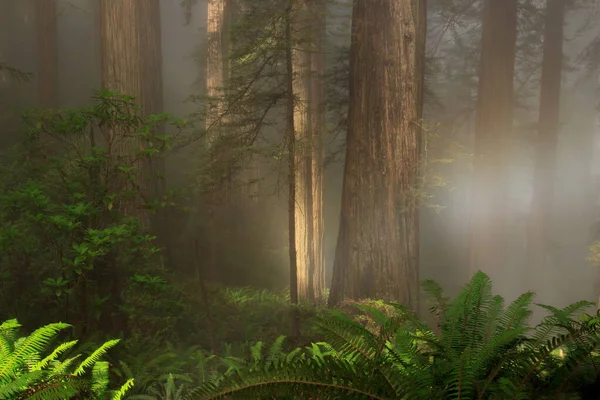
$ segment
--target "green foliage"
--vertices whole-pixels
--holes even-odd
[[[319,329],[328,343],[325,355],[312,347],[241,368],[237,366],[230,374],[202,385],[195,392],[196,398],[208,399],[225,398],[299,398],[440,399],[524,399],[554,397],[577,398],[583,386],[594,383],[599,377],[593,366],[598,360],[594,350],[599,343],[597,317],[574,318],[590,303],[579,302],[562,309],[544,306],[550,313],[537,327],[527,325],[533,298],[533,293],[525,293],[505,308],[501,296],[493,296],[490,279],[480,271],[463,289],[459,296],[450,302],[443,295],[439,287],[431,282],[425,284],[435,303],[431,310],[436,314],[438,325],[437,333],[400,305],[390,304],[395,310],[395,315],[389,316],[375,307],[361,306],[379,326],[375,333],[338,311],[332,311],[329,317],[320,318]]]
[[[82,355],[77,355],[64,359],[59,358],[73,347],[78,341],[71,341],[60,344],[46,355],[48,347],[61,331],[71,326],[67,324],[57,323],[47,325],[36,330],[28,336],[18,337],[19,323],[15,319],[6,321],[0,325],[0,399],[38,399],[43,400],[81,398],[102,400],[106,399],[120,400],[128,389],[133,386],[133,379],[128,380],[120,389],[109,390],[109,363],[100,360],[110,348],[116,345],[120,340],[108,341],[99,347],[75,367],[74,362]]]
[[[275,340],[281,333],[289,331],[290,321],[290,312],[289,293],[288,289],[275,292],[263,289],[256,289],[248,287],[237,288],[209,285],[207,291],[208,307],[203,303],[194,286],[188,287],[184,301],[189,308],[184,315],[186,320],[182,334],[188,339],[188,343],[196,344],[207,349],[220,350],[212,347],[219,343],[227,343],[241,346],[261,340],[267,342]],[[308,341],[317,339],[311,323],[313,318],[318,311],[308,304],[301,304],[298,309],[302,318],[301,333]],[[212,318],[212,324],[207,311],[207,307]]]
[[[148,389],[148,394],[144,395],[135,395],[128,397],[128,400],[183,400],[188,393],[188,384],[192,382],[192,379],[184,375],[180,375],[174,376],[172,373],[159,377],[157,384]],[[174,382],[181,381],[185,383],[178,385]]]
[[[177,122],[162,114],[140,119],[132,98],[107,91],[99,91],[94,106],[72,110],[31,110],[23,116],[29,128],[29,139],[14,150],[13,156],[0,160],[0,300],[2,309],[21,319],[46,322],[56,318],[71,321],[81,330],[102,326],[117,332],[127,328],[134,333],[146,334],[155,327],[154,333],[174,325],[179,305],[174,294],[163,288],[159,292],[155,285],[141,283],[139,277],[153,277],[164,280],[166,273],[157,256],[159,251],[147,229],[149,215],[154,212],[152,192],[139,177],[156,158],[170,147],[168,137],[158,133],[158,127],[168,123],[177,126]],[[124,316],[130,317],[128,327],[123,324]],[[140,319],[142,315],[153,315],[154,319]]]

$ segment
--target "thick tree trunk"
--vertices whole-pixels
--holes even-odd
[[[535,165],[533,187],[533,195],[530,212],[530,224],[527,245],[529,266],[529,285],[531,290],[538,289],[539,284],[544,278],[544,268],[547,264],[548,254],[550,250],[551,230],[554,201],[554,185],[556,177],[556,157],[559,126],[561,82],[563,55],[563,37],[565,10],[565,0],[548,0],[545,19],[543,57],[541,83],[539,117],[539,128],[537,144],[537,156]]]
[[[57,49],[56,44],[57,28],[56,21],[57,17],[56,12],[56,0],[36,0],[36,4],[37,54],[38,54],[37,67],[38,105],[43,108],[56,108],[58,96],[57,89],[57,81],[58,77],[57,66]]]
[[[507,241],[505,227],[507,216],[507,195],[509,172],[509,153],[513,113],[513,82],[517,25],[517,0],[486,0],[483,13],[483,27],[477,110],[474,168],[474,181],[471,206],[470,251],[470,269],[472,274],[479,270],[483,270],[491,276],[493,281],[501,281],[506,274],[505,267]]]
[[[139,102],[141,98],[140,71],[140,37],[137,24],[132,22],[136,22],[138,2],[134,0],[100,0],[102,75],[102,86],[108,89],[116,90],[124,94],[136,96]]]
[[[139,0],[99,0],[101,56],[101,82],[103,88],[117,91],[121,94],[135,96],[137,105],[143,104],[141,83],[142,67],[139,24],[138,17]],[[108,140],[108,152],[117,163],[130,163],[136,156],[139,145],[139,141],[117,127],[108,127],[105,136]],[[129,215],[138,217],[140,226],[146,228],[150,225],[147,211],[137,203],[137,199],[128,199],[118,206],[121,210]],[[107,284],[107,289],[113,299],[120,299],[124,280],[117,269],[111,268],[111,279]],[[145,191],[145,174],[147,166],[143,163],[135,162],[136,174],[135,184],[140,191]],[[118,331],[124,328],[126,321],[121,318],[114,317],[109,320],[113,325],[113,330]],[[133,189],[128,181],[124,180],[117,187],[113,187],[112,191],[119,192]],[[119,315],[117,310],[113,308],[111,312]]]
[[[350,66],[350,102],[340,225],[329,303],[333,305],[346,298],[358,299],[367,297],[398,301],[416,312],[419,298],[417,188],[419,162],[426,25],[426,2],[417,0],[384,1],[380,0],[358,0],[354,2]]]
[[[311,271],[313,265],[313,255],[311,246],[312,226],[312,167],[310,152],[310,131],[309,120],[310,116],[308,100],[310,84],[310,63],[311,53],[304,43],[288,43],[292,48],[292,54],[293,72],[287,76],[293,81],[292,95],[287,98],[291,102],[294,112],[293,128],[295,145],[294,163],[295,207],[294,205],[295,222],[294,226],[295,236],[298,293],[300,299],[314,299],[315,295],[313,289]],[[305,0],[295,0],[294,5],[294,32],[301,32],[307,22]]]
[[[141,52],[140,30],[138,21],[139,13],[138,8],[141,2],[134,0],[100,0],[101,54],[101,71],[102,87],[108,89],[117,91],[122,94],[135,96],[137,105],[147,103],[142,99],[143,95],[141,84],[142,65],[146,60],[140,58]],[[123,160],[128,163],[136,159],[139,146],[139,141],[135,138],[129,137],[125,139],[125,135],[131,135],[116,128],[109,131],[109,148],[112,155]],[[133,200],[121,205],[122,210],[129,214],[138,217],[140,225],[146,228],[150,225],[147,211]],[[139,160],[135,162],[136,172],[135,184],[138,190],[145,194],[146,188],[146,164]],[[117,189],[121,191],[133,188],[122,187]],[[123,185],[130,185],[124,180]]]
[[[140,42],[139,51],[141,73],[140,77],[142,82],[140,103],[143,116],[164,112],[163,98],[162,53],[160,4],[158,0],[140,0],[138,4],[139,38]],[[150,160],[146,172],[146,185],[153,199],[160,199],[165,193],[166,164],[162,154],[158,154]],[[170,236],[166,209],[158,209],[150,219],[152,231],[157,236],[159,245],[165,249],[165,258],[170,261],[168,240]]]
[[[142,0],[137,3],[137,9],[139,25],[139,46],[141,65],[141,96],[140,101],[142,108],[142,112],[147,115],[163,112],[162,58],[161,26],[160,9],[159,0]]]

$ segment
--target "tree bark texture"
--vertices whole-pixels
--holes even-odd
[[[159,0],[139,0],[136,4],[139,24],[139,46],[141,65],[141,96],[140,101],[142,108],[142,112],[146,115],[163,112],[162,60],[161,24]]]
[[[350,101],[340,224],[329,303],[333,305],[344,299],[376,298],[396,301],[416,311],[419,297],[418,183],[422,109],[426,26],[426,2],[417,0],[355,0],[353,9],[352,36],[350,63]]]
[[[141,46],[138,8],[141,2],[137,0],[100,0],[101,73],[102,87],[108,89],[117,91],[122,94],[135,96],[137,105],[144,104],[141,79],[142,75],[142,65],[146,60],[140,58],[141,52]],[[117,128],[109,128],[109,153],[128,163],[136,159],[140,144],[137,139],[129,137],[131,133],[124,132]],[[149,227],[148,212],[133,200],[121,205],[122,210],[138,217],[142,227]],[[146,187],[145,174],[146,164],[139,160],[134,163],[136,168],[135,189],[145,193]],[[127,187],[119,190],[127,190],[133,188]]]
[[[285,24],[285,39],[286,45],[285,49],[286,81],[286,135],[288,155],[288,233],[289,273],[290,301],[293,305],[298,304],[299,297],[298,288],[298,273],[296,227],[296,201],[297,197],[296,176],[296,143],[295,130],[298,124],[295,120],[296,116],[296,108],[294,102],[294,51],[292,47],[292,25],[293,23],[291,14],[294,6],[294,0],[289,0]],[[299,338],[299,316],[296,308],[292,307],[291,311],[291,336],[295,338]]]
[[[58,99],[57,86],[58,75],[57,66],[57,47],[56,43],[57,33],[57,29],[56,0],[36,0],[36,34],[37,52],[38,56],[37,65],[38,105],[43,108],[56,108]]]
[[[535,162],[533,189],[533,195],[530,212],[530,223],[527,244],[529,267],[529,282],[530,290],[543,289],[538,286],[544,281],[544,269],[550,248],[552,218],[553,214],[557,143],[560,126],[560,102],[563,55],[563,38],[565,11],[565,0],[548,0],[545,19],[539,114],[539,128],[537,140],[537,156]]]
[[[326,270],[324,254],[324,221],[323,204],[324,182],[324,139],[326,123],[324,105],[325,93],[324,89],[325,85],[323,77],[325,71],[324,42],[326,35],[326,8],[321,0],[311,0],[311,15],[315,28],[313,32],[314,36],[314,50],[311,54],[310,88],[309,93],[310,134],[311,142],[310,150],[312,207],[311,212],[312,236],[311,240],[313,257],[313,265],[310,271],[315,300],[320,301],[326,289]]]
[[[147,116],[164,112],[163,97],[162,50],[160,5],[159,0],[138,0],[137,7],[139,26],[139,55],[141,71],[141,95],[140,102],[143,116]],[[159,153],[148,162],[146,173],[146,187],[150,190],[152,199],[160,199],[165,195],[166,187],[166,161],[163,154]],[[157,236],[159,245],[165,249],[166,258],[170,261],[168,239],[172,235],[168,234],[167,210],[159,208],[150,220],[153,233]],[[155,134],[163,134],[161,127],[157,127]]]
[[[324,121],[321,104],[322,100],[322,55],[321,42],[324,31],[324,11],[319,0],[296,0],[294,4],[293,47],[292,55],[293,61],[294,132],[296,144],[295,157],[295,231],[298,283],[298,295],[301,300],[317,301],[325,289],[325,274],[322,242],[323,238],[323,216],[322,212],[323,192],[323,151],[322,140]]]
[[[206,124],[208,128],[218,119],[222,112],[224,102],[220,101],[222,91],[221,90],[224,85],[224,60],[223,37],[223,28],[225,24],[225,16],[226,0],[208,0],[207,27],[207,73],[206,77],[207,91],[207,95],[210,99],[206,117]],[[209,140],[214,140],[214,135],[210,135]]]
[[[218,280],[218,250],[219,233],[223,227],[219,227],[221,206],[226,203],[227,191],[215,186],[221,181],[221,166],[216,165],[220,159],[214,151],[219,136],[218,129],[221,124],[220,119],[223,111],[222,90],[225,84],[224,70],[225,62],[225,52],[223,44],[224,30],[226,23],[226,12],[227,0],[209,0],[207,15],[207,49],[206,72],[207,108],[206,113],[207,147],[211,165],[209,181],[211,185],[208,201],[208,226],[209,256],[208,263],[210,280]]]
[[[471,202],[470,253],[470,269],[472,274],[481,269],[492,277],[492,281],[502,282],[508,274],[504,271],[507,247],[506,226],[508,201],[509,157],[514,103],[513,96],[513,87],[517,26],[517,0],[486,0],[483,13],[483,28],[478,92],[474,166],[474,182]]]

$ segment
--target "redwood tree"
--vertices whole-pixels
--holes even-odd
[[[548,0],[545,19],[539,114],[539,128],[537,140],[537,155],[535,165],[533,187],[533,197],[531,205],[529,233],[527,244],[529,257],[530,279],[530,287],[544,277],[543,269],[546,264],[547,254],[550,250],[550,237],[554,194],[557,142],[559,131],[560,99],[563,56],[563,36],[565,12],[565,0]]]
[[[398,301],[408,307],[417,310],[419,289],[417,184],[418,178],[424,71],[426,19],[426,2],[421,0],[355,0],[353,8],[350,65],[350,98],[345,169],[343,183],[340,225],[329,303],[333,305],[346,298],[358,299],[368,297]]]
[[[505,225],[507,217],[507,196],[509,168],[509,154],[514,102],[513,97],[513,82],[515,59],[517,28],[517,0],[486,0],[483,12],[483,27],[478,92],[474,166],[474,184],[471,202],[470,255],[471,274],[480,269],[489,274],[494,281],[500,282],[505,273],[502,269],[505,265],[506,249],[506,236]]]
[[[223,225],[220,217],[222,213],[224,205],[228,203],[228,179],[223,183],[223,159],[222,154],[218,154],[218,150],[224,151],[218,147],[219,129],[223,122],[223,116],[224,104],[222,91],[226,80],[225,72],[226,60],[225,38],[227,37],[226,31],[227,5],[230,1],[224,0],[209,0],[207,6],[207,40],[206,77],[207,102],[206,119],[207,141],[206,145],[208,150],[211,164],[208,179],[210,185],[207,208],[208,212],[208,250],[209,254],[208,263],[209,274],[211,279],[215,280],[219,278],[218,267],[218,250],[219,233],[223,231]]]
[[[325,270],[322,244],[323,238],[323,216],[322,212],[323,200],[323,151],[322,140],[324,121],[322,109],[322,89],[323,59],[321,45],[324,32],[325,18],[321,0],[294,0],[293,31],[296,36],[291,38],[293,71],[288,77],[292,82],[293,96],[287,97],[294,112],[294,138],[296,142],[294,160],[295,201],[294,201],[296,257],[298,294],[299,298],[314,301],[321,296],[325,288]]]
[[[158,114],[164,112],[163,101],[162,47],[161,36],[161,25],[160,4],[159,0],[144,0],[137,3],[137,19],[139,23],[138,35],[139,39],[140,76],[141,82],[140,103],[143,115]],[[147,187],[152,197],[160,199],[165,194],[166,164],[162,154],[158,154],[150,160],[146,170],[146,182],[144,186]],[[159,209],[151,219],[152,230],[157,236],[159,245],[164,248],[167,260],[171,260],[169,241],[167,214],[165,209]]]
[[[38,59],[37,64],[38,103],[40,107],[47,108],[53,108],[57,107],[57,81],[58,77],[57,66],[57,50],[56,43],[57,29],[56,0],[36,0],[36,38]]]

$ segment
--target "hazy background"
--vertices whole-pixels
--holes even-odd
[[[471,168],[469,156],[472,148],[480,34],[481,28],[478,12],[481,2],[475,1],[450,23],[443,13],[439,0],[430,3],[428,49],[430,65],[427,78],[428,96],[425,115],[428,123],[439,136],[430,142],[430,157],[454,157],[454,162],[432,168],[443,180],[444,186],[431,188],[433,207],[422,207],[421,277],[436,279],[453,294],[468,278],[469,187]],[[591,14],[588,8],[567,13],[561,120],[562,126],[558,147],[553,253],[546,255],[553,263],[549,276],[554,290],[539,295],[538,301],[560,305],[585,298],[595,301],[598,271],[587,259],[589,246],[600,237],[598,228],[600,199],[600,127],[598,107],[598,71],[589,71],[579,57],[592,41],[600,35],[600,23],[587,21]],[[525,269],[526,223],[531,201],[534,132],[531,126],[536,123],[539,90],[540,36],[537,47],[524,43],[535,31],[535,22],[521,21],[519,36],[520,43],[515,82],[519,105],[515,115],[515,138],[510,190],[511,226],[510,261],[504,272],[509,283],[495,289],[511,299],[527,290],[523,273]],[[202,94],[205,88],[202,56],[206,40],[206,0],[199,0],[192,8],[192,18],[188,25],[179,0],[161,0],[164,111],[182,117],[198,111],[199,104],[187,101],[190,95]],[[58,35],[59,106],[67,108],[91,104],[90,96],[100,84],[100,63],[98,29],[93,0],[59,0]],[[277,190],[281,177],[274,161],[263,160],[261,166],[261,198],[251,225],[264,239],[248,245],[252,250],[239,259],[232,256],[232,263],[245,263],[248,270],[265,269],[270,278],[258,283],[270,287],[282,287],[288,283],[286,190]],[[4,1],[20,17],[1,22],[10,24],[12,35],[0,39],[1,59],[22,71],[36,71],[34,24],[29,0]],[[343,166],[343,151],[327,165],[325,181],[325,256],[330,280],[338,229]],[[34,83],[13,83],[3,80],[0,88],[5,94],[9,89],[12,97],[0,96],[5,113],[3,147],[15,142],[23,134],[15,115],[33,102]],[[330,6],[328,20],[327,65],[329,69],[339,67],[339,55],[350,43],[350,0],[340,1]],[[198,161],[192,147],[170,155],[168,162],[168,186],[176,188],[194,184],[194,169]],[[191,263],[190,237],[197,236],[202,227],[183,214],[173,218],[170,234],[176,245],[175,263]],[[326,139],[329,155],[338,151],[344,142],[344,130],[331,129]],[[235,243],[229,252],[235,255],[244,244]],[[283,134],[279,127],[271,126],[271,135]],[[335,117],[329,114],[329,125],[336,125]]]

